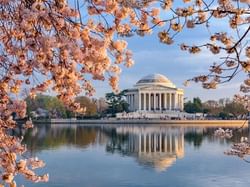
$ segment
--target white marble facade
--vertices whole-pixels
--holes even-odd
[[[153,112],[176,111],[183,111],[184,99],[184,93],[183,89],[176,88],[176,86],[167,78],[163,75],[159,74],[153,74],[144,77],[135,84],[134,88],[126,90],[126,98],[129,105],[129,109],[132,113],[132,111],[144,111]]]

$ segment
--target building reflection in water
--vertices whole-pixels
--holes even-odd
[[[123,134],[123,135],[127,134],[128,138],[120,147],[121,151],[128,154],[128,155],[136,157],[136,160],[142,165],[153,167],[158,171],[164,171],[169,167],[175,162],[177,158],[184,158],[184,131],[181,127],[177,128],[163,127],[148,127],[128,126],[126,127],[120,127],[116,128],[116,133],[119,134]],[[107,143],[110,144],[111,142]]]
[[[232,139],[221,140],[213,136],[215,128],[191,127],[187,128],[181,127],[146,126],[122,125],[117,125],[82,126],[72,125],[60,126],[40,125],[26,131],[19,129],[14,130],[13,133],[19,136],[24,136],[24,143],[26,144],[31,156],[36,156],[37,152],[49,149],[58,149],[61,147],[68,147],[73,146],[77,148],[82,148],[86,149],[92,146],[98,146],[98,150],[104,148],[107,152],[130,156],[134,158],[141,165],[156,169],[158,171],[163,171],[172,165],[173,165],[177,158],[184,158],[184,141],[189,144],[197,148],[199,148],[204,140],[211,142],[218,141],[222,143],[240,142],[241,138],[250,136],[250,132],[247,128],[242,130],[242,132],[236,130]]]
[[[36,127],[25,133],[24,140],[27,145],[30,154],[34,156],[37,152],[46,149],[57,149],[62,146],[71,146],[73,145],[77,147],[87,148],[91,145],[100,145],[106,147],[106,151],[112,153],[118,153],[136,158],[136,161],[141,165],[148,166],[154,168],[158,171],[164,171],[174,163],[177,158],[184,158],[184,127],[169,127],[149,126],[145,127],[139,126],[104,126],[94,127],[68,126],[46,126]]]

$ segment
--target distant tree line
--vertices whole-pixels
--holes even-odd
[[[41,117],[52,118],[70,118],[74,117],[81,118],[98,118],[107,116],[114,117],[116,113],[123,112],[128,112],[129,105],[126,101],[125,96],[125,91],[121,91],[120,93],[107,93],[105,98],[95,99],[84,96],[80,96],[76,98],[76,102],[80,103],[81,107],[86,107],[86,112],[83,114],[74,113],[66,108],[64,105],[58,98],[54,96],[44,95],[41,94],[36,96],[34,100],[29,97],[25,99],[27,103],[27,112],[29,116],[37,118]],[[236,102],[229,99],[221,99],[217,101],[211,100],[204,102],[203,103],[199,97],[195,97],[192,101],[187,101],[184,105],[184,111],[190,113],[202,113],[207,115],[207,117],[215,118],[228,119],[236,118],[247,113],[242,104]]]
[[[81,107],[86,107],[86,111],[84,114],[74,113],[65,106],[57,97],[49,95],[45,95],[39,94],[32,100],[29,96],[25,99],[27,103],[27,113],[29,117],[38,118],[70,118],[74,117],[81,118],[98,118],[106,116],[115,116],[116,113],[123,112],[128,112],[128,104],[125,99],[125,92],[123,91],[116,94],[112,92],[106,94],[105,98],[95,99],[84,96],[80,96],[76,98],[76,102],[80,103]]]
[[[225,119],[239,118],[241,116],[246,114],[248,112],[247,111],[242,104],[239,103],[231,100],[227,98],[220,99],[217,101],[213,100],[209,100],[205,102],[202,102],[200,98],[198,96],[191,101],[186,102],[184,105],[184,110],[189,113],[203,113],[210,117]]]
[[[76,102],[80,103],[81,107],[86,107],[86,112],[83,114],[78,114],[74,113],[65,106],[58,98],[53,96],[45,95],[39,94],[41,95],[37,95],[33,100],[29,97],[26,98],[27,106],[27,112],[30,117],[35,117],[56,118],[70,118],[74,117],[85,118],[97,117],[99,113],[100,113],[107,108],[105,102],[102,98],[98,100],[96,99],[91,99],[85,96],[80,96],[76,98]]]

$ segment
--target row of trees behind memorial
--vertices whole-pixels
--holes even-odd
[[[208,117],[206,118],[234,119],[242,118],[246,116],[247,115],[247,111],[242,104],[239,103],[231,100],[228,98],[224,98],[220,99],[217,101],[213,100],[209,100],[205,102],[202,102],[200,98],[196,97],[191,102],[190,100],[184,104],[184,110],[189,113],[202,113],[204,114]]]
[[[219,58],[215,64],[213,59],[206,75],[199,75],[186,81],[186,86],[190,81],[199,82],[205,89],[216,89],[218,84],[230,81],[241,72],[245,77],[239,89],[244,93],[250,92],[250,48],[249,44],[250,20],[249,0],[225,0],[211,1],[197,0],[193,1],[189,0],[178,1],[168,0],[87,0],[76,0],[72,1],[60,0],[0,0],[1,13],[0,18],[0,98],[1,102],[0,113],[1,161],[1,174],[3,185],[16,186],[14,178],[17,174],[21,174],[27,179],[37,182],[48,181],[48,175],[37,176],[30,168],[38,168],[44,165],[42,161],[32,158],[27,161],[19,158],[26,151],[25,146],[21,144],[22,139],[8,134],[9,130],[15,128],[17,123],[10,116],[14,113],[20,118],[24,118],[26,114],[26,104],[20,96],[24,89],[28,89],[31,97],[52,89],[54,93],[71,111],[80,112],[85,111],[74,99],[83,93],[90,97],[96,92],[91,80],[107,80],[114,91],[119,91],[118,84],[122,66],[131,67],[134,63],[131,50],[127,49],[127,42],[125,37],[130,37],[134,35],[143,36],[151,34],[154,29],[161,43],[169,45],[175,43],[180,33],[187,29],[203,28],[207,30],[206,40],[201,40],[197,37],[194,45],[192,41],[187,41],[191,45],[184,43],[179,45],[181,50],[194,54],[210,51]],[[250,95],[243,96],[239,95],[235,98],[244,104],[250,112]],[[32,122],[27,120],[25,128],[32,128]]]
[[[83,106],[87,106],[85,114],[77,114],[72,112],[67,109],[64,105],[57,97],[46,95],[39,95],[34,99],[26,98],[27,106],[27,112],[30,117],[36,118],[40,118],[44,117],[49,118],[70,118],[74,117],[87,118],[97,118],[107,116],[115,116],[115,113],[124,112],[128,112],[128,106],[129,106],[124,97],[124,92],[120,92],[119,94],[111,93],[107,93],[105,98],[98,98],[100,99],[92,98],[92,99],[85,96],[79,96],[76,100]],[[197,97],[191,101],[187,101],[184,106],[184,110],[189,113],[205,113],[208,117],[226,119],[238,118],[243,115],[247,113],[247,110],[243,106],[243,105],[233,101],[228,98],[222,98],[217,101],[213,100],[203,101]]]
[[[36,118],[70,118],[74,117],[85,118],[97,118],[105,116],[115,116],[115,113],[124,112],[122,111],[128,112],[128,104],[125,99],[124,92],[119,92],[121,93],[116,94],[112,92],[106,94],[105,98],[98,98],[100,99],[85,97],[87,96],[80,96],[75,99],[82,107],[86,107],[86,111],[83,113],[75,113],[67,109],[67,107],[58,98],[54,96],[45,95],[39,94],[34,100],[29,97],[25,99],[27,103],[27,113],[29,117]]]

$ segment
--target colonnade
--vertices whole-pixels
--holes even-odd
[[[139,137],[139,153],[148,153],[148,154],[157,152],[161,153],[178,154],[183,152],[184,148],[184,137],[180,135],[168,134],[164,134],[160,133],[158,134],[140,134]]]
[[[161,110],[159,111],[166,110],[183,110],[183,94],[175,93],[153,93],[141,92],[143,93],[139,93],[139,110],[148,111],[152,111]]]
[[[141,133],[136,135],[130,134],[129,133],[128,146],[128,151],[131,152],[138,152],[139,155],[143,154],[152,155],[152,156],[157,153],[175,154],[176,156],[180,157],[180,158],[184,156],[184,134],[182,133],[178,134],[166,133]]]

